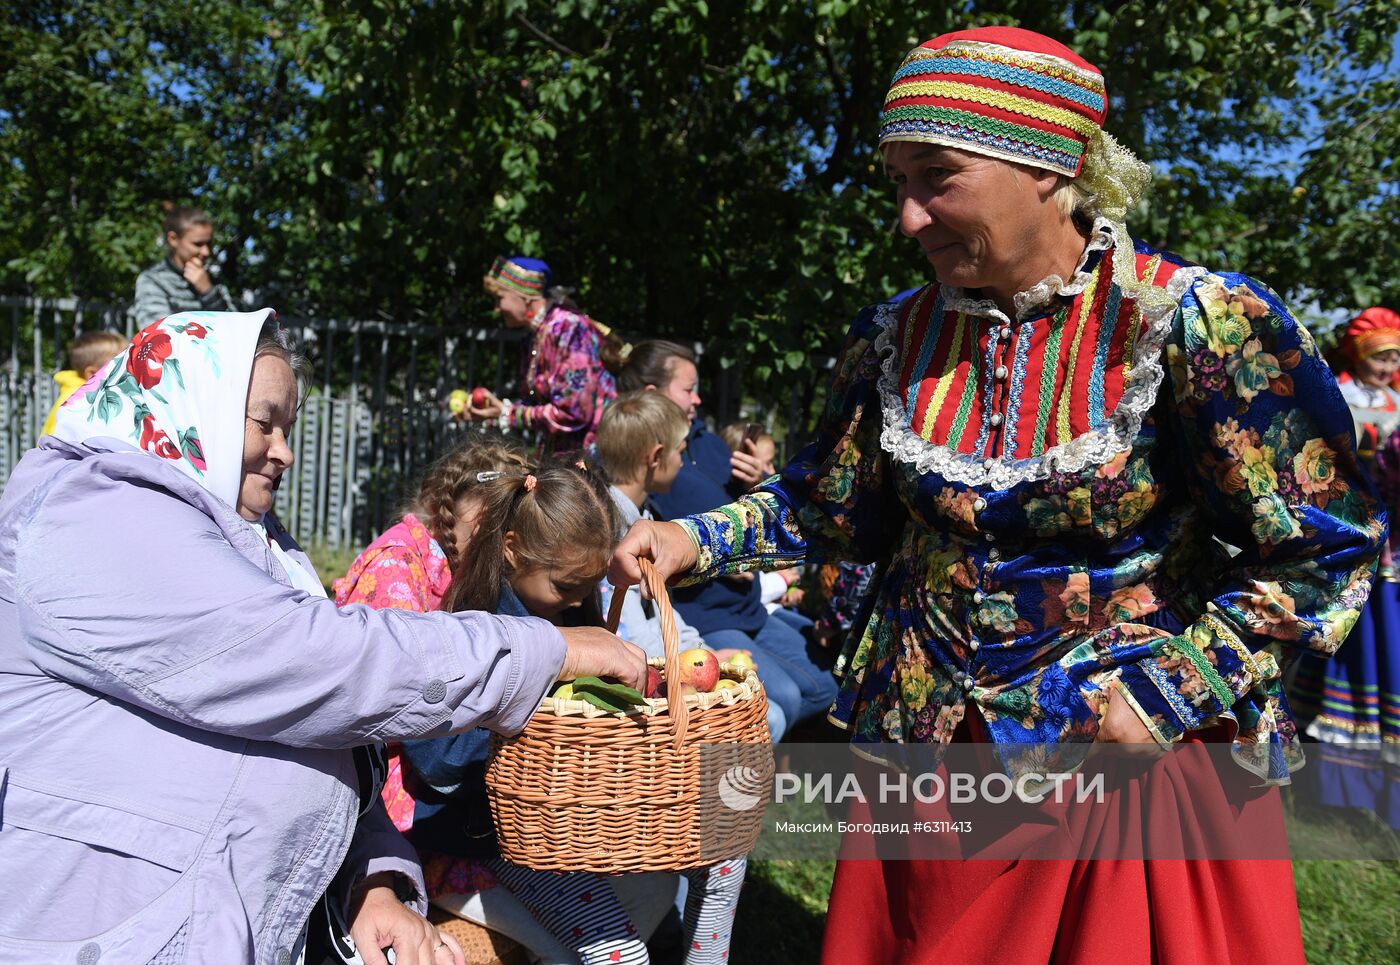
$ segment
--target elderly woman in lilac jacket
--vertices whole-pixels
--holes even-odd
[[[171,316],[147,328],[62,408],[55,432],[19,462],[0,499],[0,961],[7,963],[289,963],[307,960],[308,921],[343,922],[369,965],[391,946],[400,965],[460,963],[460,953],[417,915],[426,905],[414,855],[387,819],[375,785],[375,742],[443,734],[482,725],[510,734],[523,727],[551,682],[577,673],[611,674],[636,683],[644,672],[641,652],[598,630],[560,631],[543,621],[469,613],[415,614],[333,606],[301,552],[269,516],[277,479],[293,460],[285,439],[297,412],[296,360],[266,311],[250,314],[194,312]]]

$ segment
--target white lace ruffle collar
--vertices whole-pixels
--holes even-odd
[[[933,473],[968,486],[1008,489],[1023,482],[1048,478],[1053,473],[1077,473],[1091,465],[1104,465],[1130,445],[1155,401],[1164,373],[1161,357],[1176,308],[1189,287],[1208,272],[1201,267],[1180,268],[1165,286],[1170,301],[1155,307],[1145,307],[1134,355],[1136,362],[1126,377],[1123,395],[1101,429],[1090,431],[1051,448],[1038,457],[988,459],[977,453],[969,454],[927,441],[913,430],[898,383],[901,366],[895,332],[898,326],[899,305],[883,305],[877,310],[874,349],[882,361],[878,384],[883,420],[881,446],[891,457],[911,465],[920,474]],[[1069,297],[1082,293],[1092,274],[1085,267],[1093,253],[1112,247],[1114,261],[1126,259],[1126,265],[1105,265],[1103,269],[1124,268],[1136,276],[1132,241],[1124,236],[1120,245],[1116,227],[1100,217],[1077,270],[1068,283],[1055,274],[1015,297],[1018,316],[1058,295]],[[967,298],[959,288],[943,287],[944,312],[963,312],[1009,321],[992,301]],[[1034,391],[1028,385],[1020,391]]]

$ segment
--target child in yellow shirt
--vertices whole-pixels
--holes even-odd
[[[54,430],[58,409],[103,366],[124,348],[127,342],[124,337],[114,332],[102,330],[82,333],[69,347],[68,356],[70,367],[55,374],[54,379],[59,389],[58,397],[44,424],[42,434],[50,434]]]

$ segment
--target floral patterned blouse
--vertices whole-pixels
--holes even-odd
[[[530,352],[526,360],[523,385],[528,398],[509,409],[507,424],[513,428],[540,431],[554,451],[572,451],[584,448],[591,444],[606,404],[616,396],[615,380],[600,361],[603,339],[594,323],[585,315],[555,305],[534,328]]]
[[[355,559],[346,576],[332,583],[337,607],[361,602],[375,609],[398,609],[421,613],[437,610],[451,581],[451,570],[443,549],[417,517],[407,513],[400,522],[386,530]],[[494,887],[497,879],[484,862],[442,854],[419,852],[429,899],[445,894],[468,895]],[[404,833],[412,826],[415,802],[404,785],[404,759],[397,745],[389,745],[388,774],[381,794],[394,825]]]
[[[788,566],[812,556],[882,562],[873,613],[849,638],[837,666],[843,685],[830,716],[859,742],[947,742],[972,701],[996,743],[1053,742],[1067,767],[1078,762],[1094,738],[1111,688],[1118,687],[1161,743],[1222,720],[1233,725],[1235,759],[1267,780],[1282,782],[1302,762],[1297,734],[1283,695],[1281,669],[1301,648],[1327,654],[1342,643],[1367,598],[1385,525],[1384,515],[1355,463],[1350,415],[1310,336],[1266,286],[1239,274],[1215,274],[1124,239],[1101,220],[1071,282],[1053,276],[1017,298],[1017,319],[953,287],[932,284],[899,303],[870,307],[856,319],[838,364],[817,440],[781,472],[735,503],[682,521],[700,549],[690,580]],[[1037,769],[1032,749],[1002,747],[1010,770]]]

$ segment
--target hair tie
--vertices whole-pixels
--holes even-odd
[[[575,461],[575,467],[580,471],[586,473],[588,472],[588,467],[584,459],[581,458]]]
[[[525,492],[529,493],[534,491],[537,485],[537,479],[535,475],[531,474],[526,474],[522,483]]]
[[[502,474],[500,471],[482,471],[475,474],[475,481],[478,483],[486,483],[500,478]]]

